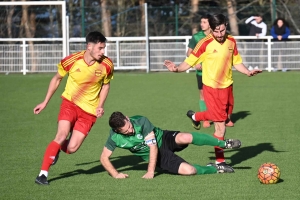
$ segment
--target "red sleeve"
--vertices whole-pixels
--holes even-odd
[[[61,60],[61,65],[65,71],[69,71],[73,65],[75,61],[76,61],[83,58],[84,52],[83,50],[82,52],[80,52],[73,54],[70,55]]]

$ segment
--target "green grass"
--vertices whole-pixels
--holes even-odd
[[[49,173],[50,186],[46,187],[34,184],[34,180],[39,172],[45,148],[54,137],[56,132],[56,121],[65,80],[51,100],[46,109],[39,115],[33,115],[33,107],[43,100],[50,80],[53,74],[17,75],[19,74],[0,75],[0,89],[1,93],[0,110],[0,161],[0,199],[111,199],[181,199],[300,199],[298,187],[300,180],[298,173],[299,161],[299,132],[300,72],[274,73],[264,72],[258,76],[249,78],[239,73],[234,73],[234,86],[235,104],[233,118],[236,127],[227,129],[227,138],[240,138],[243,143],[242,148],[238,150],[227,150],[225,154],[228,163],[231,163],[236,170],[235,174],[218,174],[198,176],[179,176],[159,173],[153,180],[145,180],[141,178],[146,170],[147,164],[125,150],[118,149],[113,153],[112,163],[121,171],[129,174],[130,178],[123,180],[115,180],[108,175],[99,162],[100,154],[109,132],[108,117],[114,111],[122,111],[128,116],[140,114],[148,117],[153,124],[165,129],[190,132],[194,130],[185,114],[188,109],[198,110],[198,92],[196,86],[195,74],[152,73],[148,74],[128,73],[115,73],[111,86],[111,90],[105,106],[105,116],[99,119],[78,152],[71,155],[61,154],[58,163],[52,167]],[[186,149],[178,154],[191,163],[195,163],[204,165],[214,159],[213,147],[199,147],[191,145]],[[281,179],[279,183],[274,185],[261,185],[256,176],[258,167],[265,162],[275,162],[281,170]],[[200,132],[213,134],[213,127],[206,129],[201,129]]]

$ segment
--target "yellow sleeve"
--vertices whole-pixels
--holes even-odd
[[[202,53],[200,57],[197,57],[193,54],[189,54],[191,55],[187,58],[186,58],[184,62],[185,62],[191,66],[193,67],[198,64],[202,63],[205,59],[207,53],[205,52],[203,53]]]
[[[241,57],[240,54],[236,54],[238,55],[233,55],[233,65],[240,64],[243,62]]]
[[[58,73],[63,77],[67,75],[66,74],[69,72],[65,71],[66,70],[62,67],[61,62],[57,65],[58,69]]]

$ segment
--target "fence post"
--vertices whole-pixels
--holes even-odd
[[[271,46],[273,43],[272,41],[271,43],[272,36],[271,36],[269,37],[268,37],[267,41],[266,45],[267,43],[268,55],[268,65],[267,69],[269,73],[270,72],[272,71],[272,58],[271,60],[272,56],[271,51],[272,51]]]
[[[117,63],[118,68],[120,65],[120,55],[119,44],[119,40],[116,40],[116,49]]]
[[[185,44],[184,42],[186,49],[185,47],[186,51],[184,52],[187,52],[189,47],[188,48],[189,41],[189,37],[186,37],[185,40]],[[190,69],[186,70],[186,73],[189,73],[190,71]]]
[[[26,47],[29,45],[26,45],[26,42],[24,38],[22,40],[22,45],[19,45],[23,48],[22,51],[22,61],[23,67],[21,71],[23,72],[23,75],[26,75],[26,70],[27,72],[26,65]]]

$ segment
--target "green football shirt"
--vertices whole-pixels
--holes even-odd
[[[189,42],[188,47],[192,49],[194,49],[198,42],[205,37],[207,36],[205,35],[204,31],[200,31],[198,32],[192,36],[192,37]],[[196,73],[201,76],[202,76],[202,70],[196,70]]]
[[[158,147],[161,147],[162,143],[162,138],[163,132],[164,131],[159,128],[154,126],[146,117],[142,116],[134,116],[129,118],[131,123],[132,123],[134,130],[134,135],[126,135],[114,132],[111,128],[110,133],[110,134],[106,143],[105,146],[107,148],[111,151],[114,151],[116,147],[127,149],[133,153],[133,154],[138,156],[145,160],[146,161],[150,160],[149,159],[150,148],[145,143],[145,138],[149,133],[153,131],[155,135]]]

